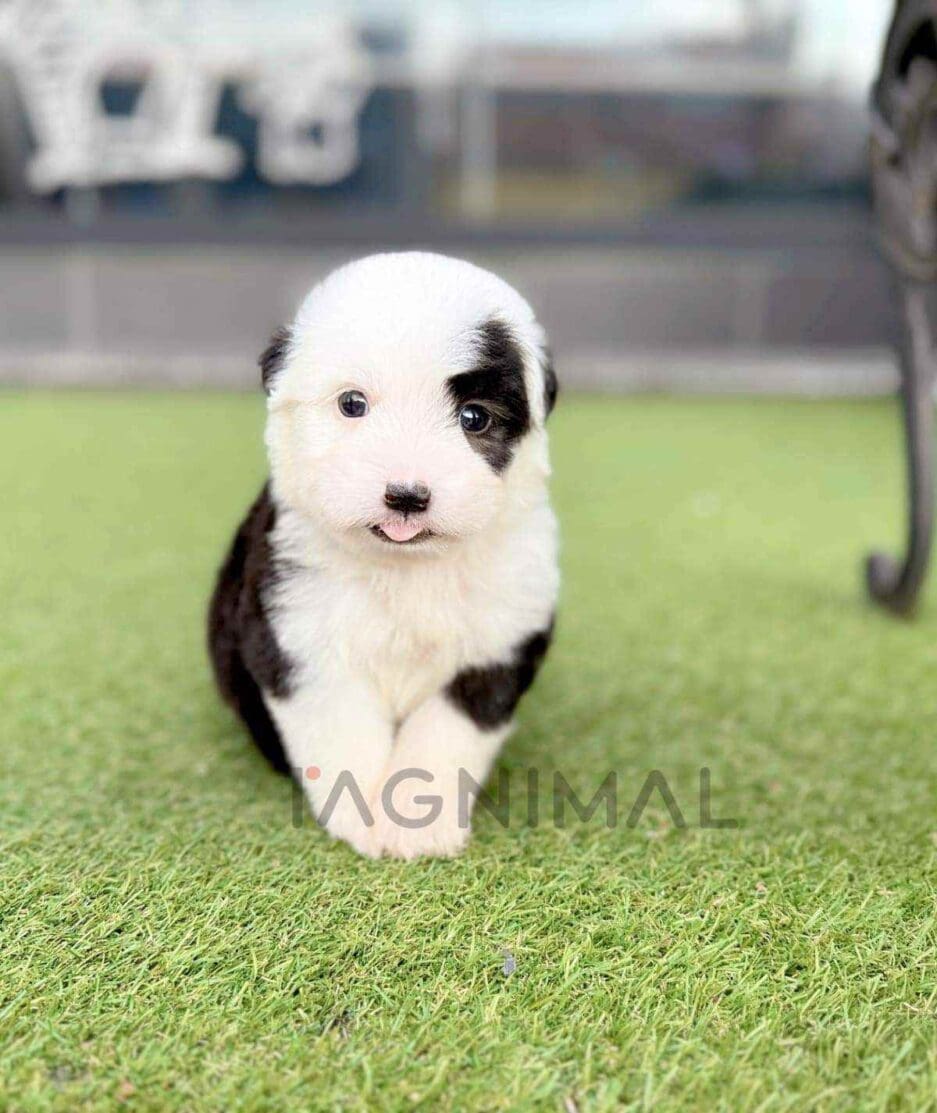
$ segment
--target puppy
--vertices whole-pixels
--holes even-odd
[[[468,810],[509,730],[516,704],[532,682],[550,641],[558,584],[556,524],[546,491],[549,468],[546,423],[558,389],[543,333],[525,299],[498,277],[461,260],[414,252],[371,256],[335,271],[307,295],[291,327],[279,330],[259,360],[269,408],[265,433],[271,476],[239,528],[219,574],[209,613],[209,647],[218,686],[274,766],[300,778],[314,814],[331,834],[368,856],[452,856],[468,840]]]

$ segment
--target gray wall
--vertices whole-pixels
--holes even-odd
[[[888,347],[893,328],[890,280],[870,241],[781,246],[551,245],[481,243],[443,247],[502,273],[531,299],[551,335],[560,373],[568,387],[605,389],[758,390],[822,393],[860,393],[891,389],[894,379]],[[256,384],[255,356],[273,327],[289,318],[307,288],[338,263],[375,249],[373,245],[335,243],[321,247],[204,244],[199,246],[89,245],[6,246],[0,253],[0,382],[7,384],[175,385],[250,388]]]

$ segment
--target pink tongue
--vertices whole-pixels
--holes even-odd
[[[422,531],[422,524],[408,519],[389,519],[381,524],[381,528],[387,537],[396,542],[405,542],[413,538]]]

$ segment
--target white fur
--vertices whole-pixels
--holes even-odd
[[[350,771],[372,808],[375,824],[364,823],[346,792],[327,823],[328,831],[368,855],[449,855],[460,851],[468,834],[457,822],[456,783],[460,767],[481,784],[508,730],[481,731],[442,692],[465,667],[505,662],[523,639],[549,625],[558,588],[556,527],[547,493],[548,461],[540,351],[544,336],[527,303],[499,278],[464,262],[428,253],[377,255],[343,267],[310,292],[297,314],[285,366],[272,382],[266,435],[274,496],[279,507],[273,550],[291,566],[269,601],[277,642],[295,667],[290,698],[266,698],[293,767],[319,766],[322,776],[304,783],[314,813],[319,814],[340,772]],[[478,325],[494,314],[508,324],[521,345],[532,425],[500,476],[472,449],[454,417],[444,384],[450,376],[472,368]],[[394,546],[375,537],[367,528],[388,515],[382,496],[388,482],[424,482],[433,492],[425,523],[437,536],[416,546]],[[444,802],[439,818],[424,828],[405,828],[389,819],[379,799],[387,778],[395,769],[426,769],[433,783],[403,782],[394,797],[400,813],[424,814],[412,797],[437,794]],[[343,417],[336,400],[345,389],[363,390],[371,405],[366,418]]]

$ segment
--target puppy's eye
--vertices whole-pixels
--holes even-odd
[[[466,432],[472,434],[479,434],[485,432],[491,424],[491,414],[480,405],[472,403],[465,406],[460,411],[459,418],[462,429]]]
[[[350,390],[342,393],[338,399],[338,406],[343,415],[350,418],[359,418],[368,414],[369,406],[366,396],[361,392],[356,390]]]

